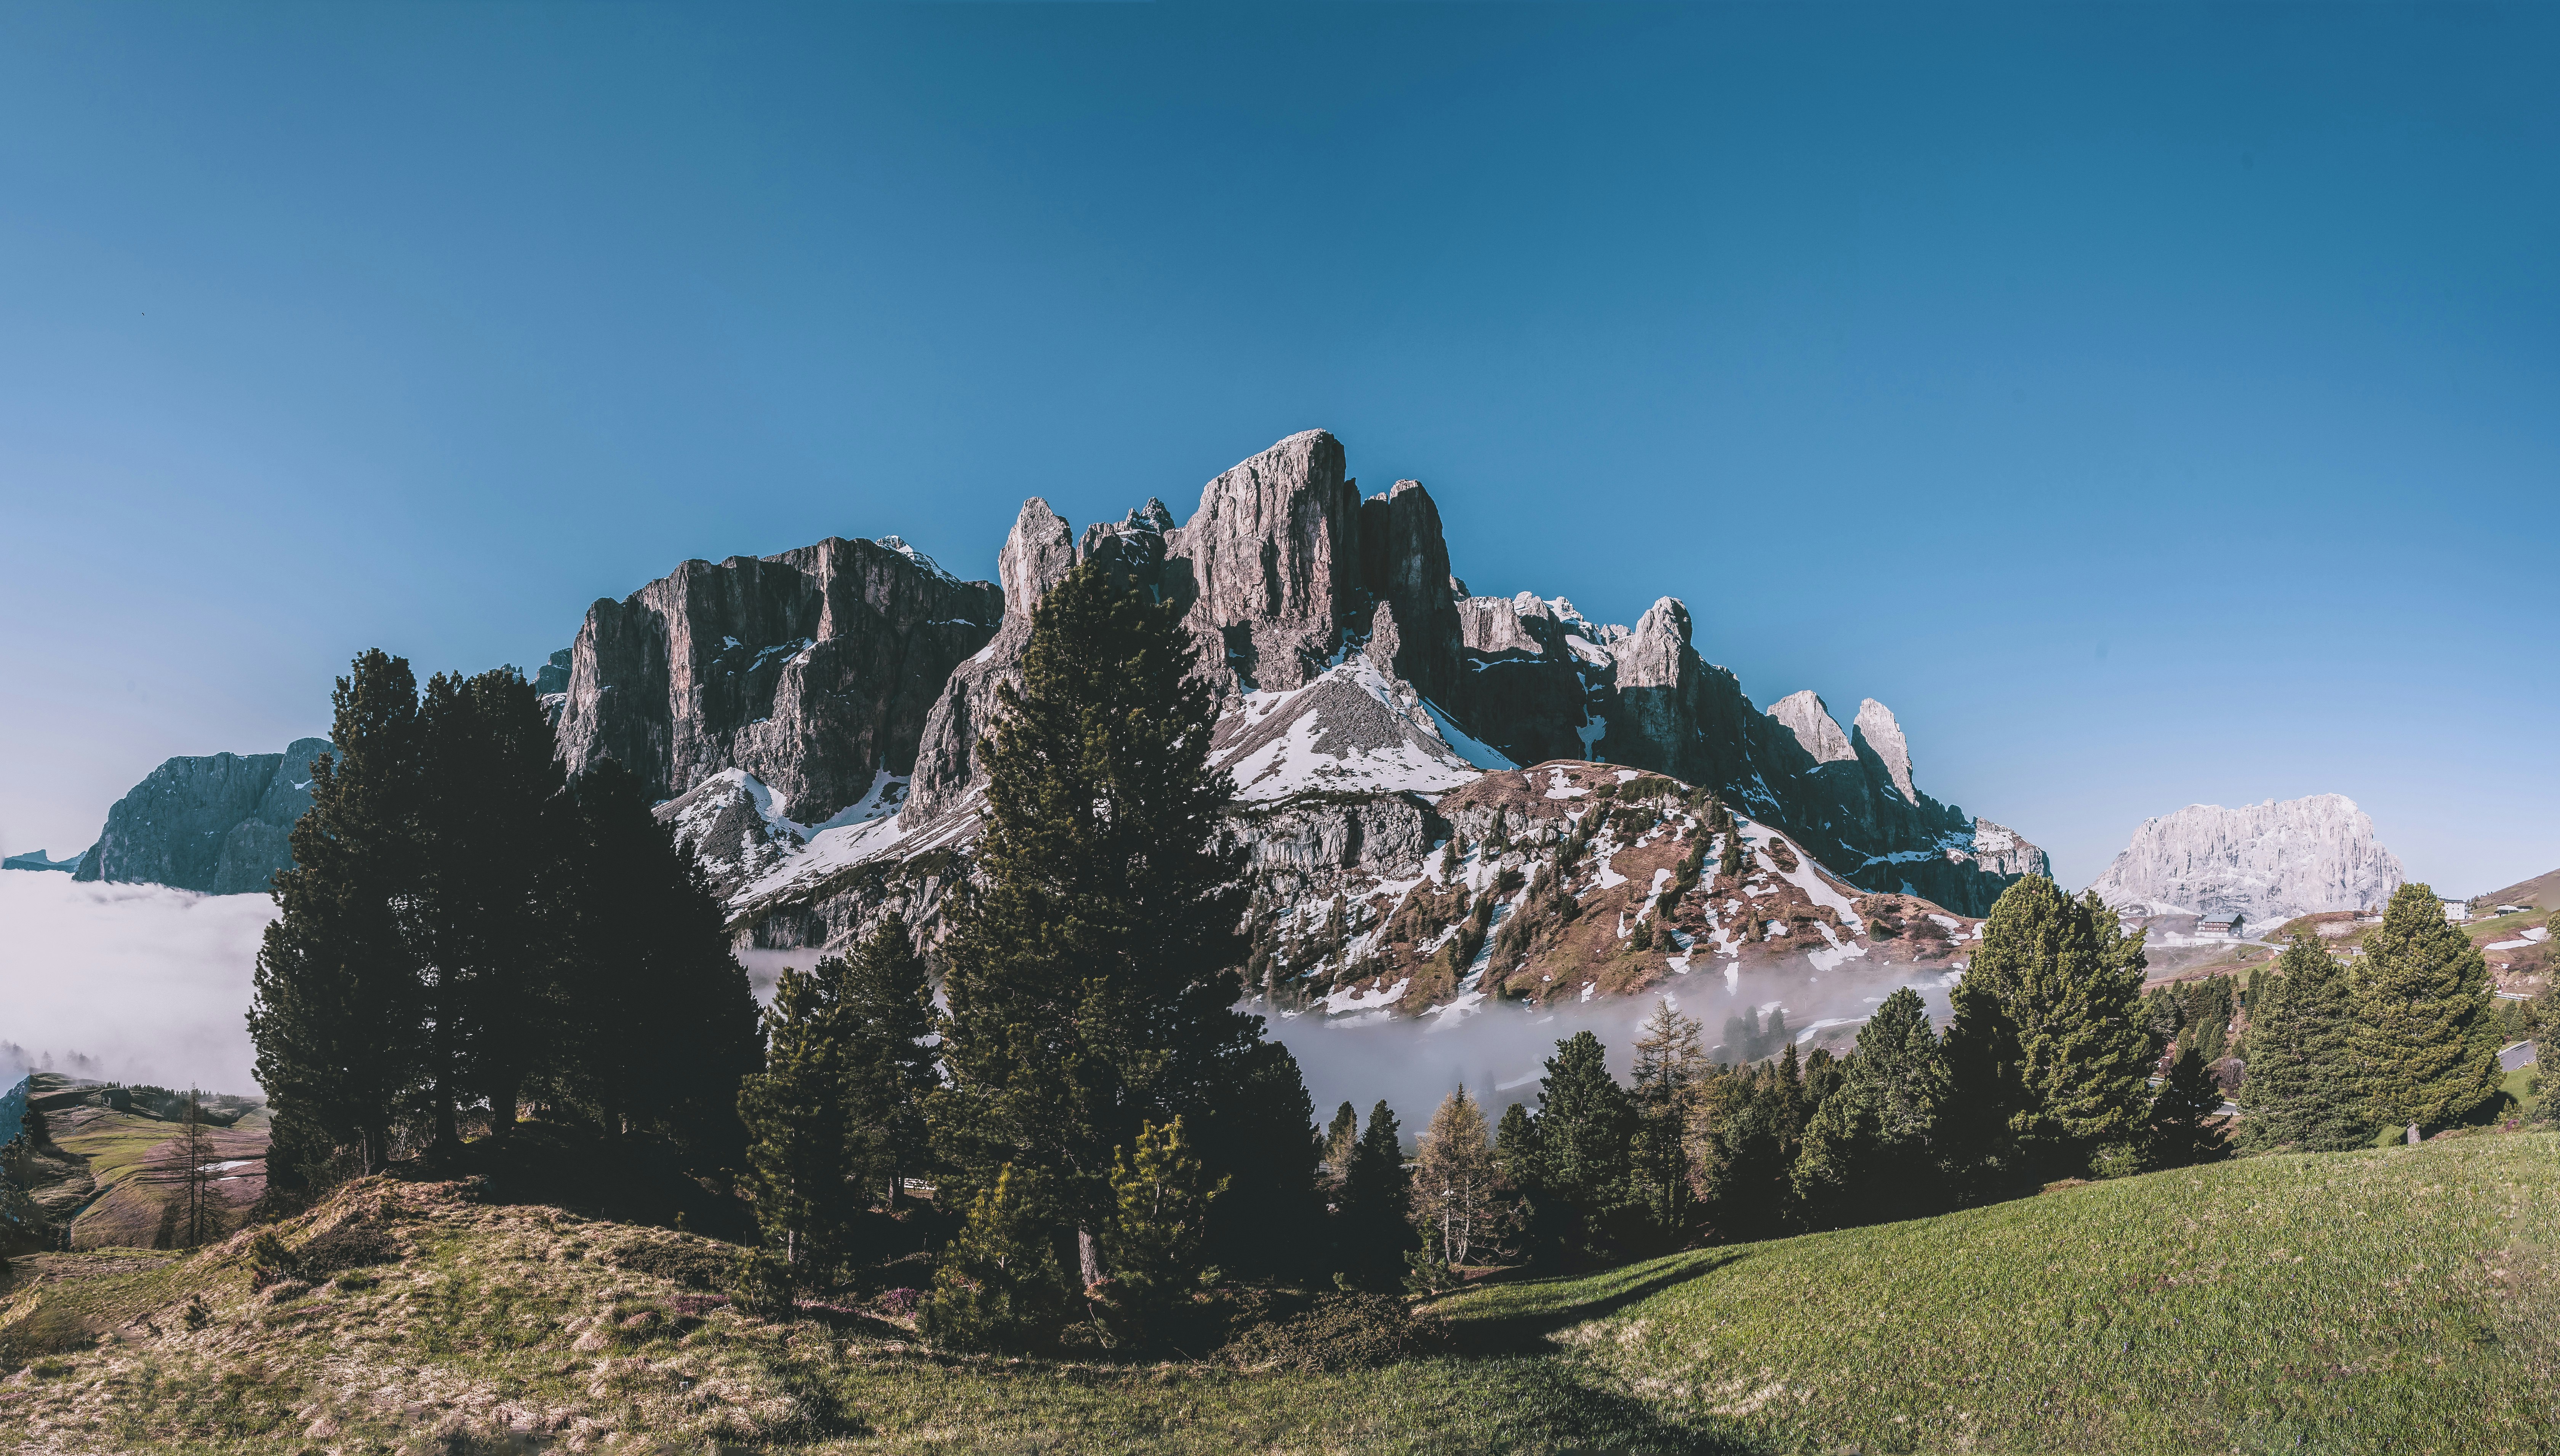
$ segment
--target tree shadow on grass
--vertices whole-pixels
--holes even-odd
[[[1664,1291],[1727,1267],[1748,1255],[1742,1248],[1721,1248],[1686,1252],[1590,1274],[1548,1276],[1491,1288],[1486,1295],[1502,1300],[1504,1313],[1452,1319],[1452,1346],[1461,1353],[1474,1355],[1534,1354],[1549,1350],[1548,1339],[1555,1331],[1607,1316]]]
[[[1694,1453],[1698,1456],[1719,1456],[1763,1450],[1761,1445],[1730,1429],[1678,1420],[1640,1398],[1607,1388],[1581,1376],[1576,1361],[1551,1354],[1540,1356],[1499,1355],[1468,1362],[1466,1378],[1478,1399],[1502,1409],[1504,1428],[1496,1438],[1501,1449],[1554,1453],[1607,1453],[1611,1456],[1652,1456],[1656,1453]]]

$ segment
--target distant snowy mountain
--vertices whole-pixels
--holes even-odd
[[[2135,915],[2244,916],[2244,929],[2271,929],[2298,915],[2382,904],[2405,879],[2401,863],[2378,842],[2371,819],[2344,795],[2326,794],[2235,808],[2196,804],[2143,823],[2129,845],[2090,888],[2111,905]]]
[[[75,874],[79,881],[145,882],[211,893],[266,892],[276,872],[291,866],[290,829],[310,806],[311,761],[335,748],[325,738],[294,741],[283,753],[183,756],[165,760],[110,809],[97,843],[82,855]]]

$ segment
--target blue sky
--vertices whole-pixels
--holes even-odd
[[[0,850],[81,849],[118,793],[169,753],[271,749],[326,727],[328,678],[368,644],[440,668],[532,661],[570,639],[589,600],[632,590],[678,562],[893,532],[978,576],[1029,494],[1083,523],[1159,494],[1184,516],[1216,470],[1301,427],[1334,429],[1366,486],[1420,477],[1441,501],[1457,570],[1479,591],[1564,593],[1596,618],[1630,621],[1661,593],[1689,602],[1700,647],[1762,704],[1812,686],[1845,719],[1869,695],[1901,715],[1924,788],[2023,830],[2085,884],[2143,818],[2187,804],[2347,792],[2419,878],[2474,891],[2560,866],[2552,506],[2560,499],[2560,8],[2204,7],[672,7],[668,6],[9,6],[0,30]]]

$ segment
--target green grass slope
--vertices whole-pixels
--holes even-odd
[[[1587,1278],[1483,1289],[1454,1303],[1470,1323],[1533,1328],[1663,1419],[1774,1449],[1951,1450],[2544,1451],[2560,1445],[2560,1420],[2549,1394],[2560,1345],[2560,1138],[2526,1134],[2443,1140],[2413,1149],[2254,1160],[2078,1188],[1939,1218],[1691,1253]]]
[[[2548,1394],[2559,1342],[2560,1136],[2521,1134],[2444,1140],[2415,1149],[2261,1160],[2081,1188],[1936,1219],[1708,1250],[1590,1275],[1484,1287],[1442,1301],[1462,1353],[1374,1371],[1319,1375],[1240,1371],[1207,1361],[1123,1365],[941,1357],[891,1322],[853,1314],[769,1322],[711,1304],[665,1277],[719,1250],[706,1241],[536,1207],[475,1205],[457,1185],[365,1184],[281,1230],[290,1244],[349,1219],[391,1232],[397,1263],[251,1294],[247,1235],[182,1260],[62,1254],[0,1296],[0,1340],[47,1351],[0,1380],[0,1450],[191,1452],[606,1450],[1306,1452],[1823,1451],[2542,1451],[2560,1443]]]

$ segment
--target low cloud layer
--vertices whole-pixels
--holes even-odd
[[[0,872],[0,1040],[65,1068],[74,1053],[93,1059],[111,1078],[244,1094],[256,1092],[246,1021],[254,960],[263,927],[277,912],[269,895],[211,896],[154,886],[76,883],[60,873]]]

